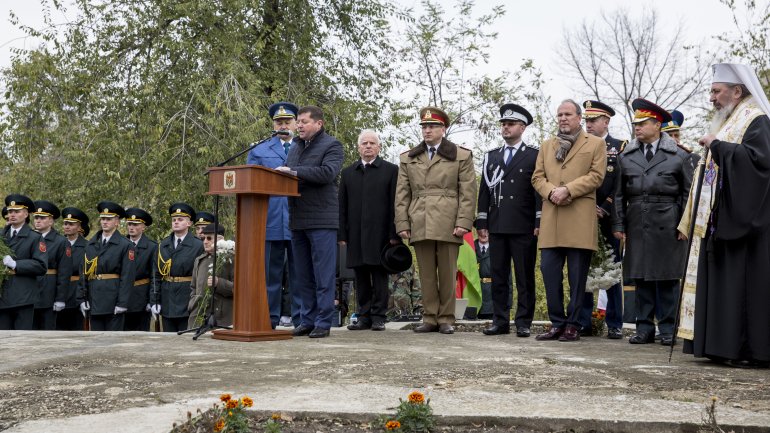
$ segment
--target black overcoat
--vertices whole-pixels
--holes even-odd
[[[43,276],[38,277],[39,293],[38,299],[34,306],[36,308],[52,308],[54,302],[66,302],[70,288],[70,283],[69,278],[72,273],[73,264],[71,247],[68,239],[52,229],[42,238],[45,243],[48,257],[47,269],[52,271]]]
[[[102,245],[102,232],[100,229],[85,247],[84,260],[80,265],[80,279],[79,302],[88,299],[92,315],[102,315],[113,314],[116,306],[126,308],[130,291],[135,277],[133,244],[119,232],[115,231],[105,245]],[[90,276],[85,275],[86,268],[85,264],[86,260],[91,261],[97,259],[96,267]],[[98,276],[116,274],[119,278],[102,278]]]
[[[158,244],[154,241],[143,235],[139,240],[135,247],[135,281],[129,296],[128,307],[128,312],[138,312],[145,311],[147,305],[150,299],[150,292],[153,285],[153,281],[158,282],[156,261]]]
[[[159,290],[154,290],[151,294],[151,304],[161,304],[161,315],[168,318],[189,317],[188,305],[191,295],[191,281],[195,259],[204,253],[203,242],[189,232],[178,247],[174,248],[175,235],[172,233],[161,241],[156,258],[156,266],[160,275],[162,263],[167,260],[172,260],[169,273],[156,282],[159,286]],[[188,280],[175,282],[169,280],[178,277],[182,277]]]
[[[349,268],[365,265],[379,265],[382,250],[391,239],[400,240],[395,230],[394,211],[395,190],[398,176],[398,166],[383,160],[378,156],[365,170],[361,159],[342,170],[339,192],[339,207],[340,229],[338,233],[338,240],[347,242],[346,264]]]
[[[80,235],[79,234],[76,240],[71,246],[72,262],[73,263],[71,275],[69,279],[69,286],[62,302],[65,302],[65,308],[74,308],[79,306],[78,300],[78,289],[80,270],[84,261],[85,248],[89,242],[85,238]]]
[[[625,279],[643,279],[648,281],[680,279],[682,275],[687,246],[687,242],[677,240],[677,229],[689,192],[693,174],[689,154],[678,147],[671,137],[662,132],[658,149],[649,163],[637,139],[632,140],[621,155],[619,165],[620,169],[613,209],[613,232],[625,232],[626,242],[623,270]]]

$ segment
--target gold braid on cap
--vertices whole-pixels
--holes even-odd
[[[172,263],[172,258],[167,259],[169,260],[164,260],[161,255],[160,248],[158,248],[158,255],[157,264],[158,270],[161,276],[165,277],[169,276]]]
[[[87,255],[84,255],[84,274],[87,279],[91,280],[95,278],[95,274],[98,264],[98,255],[91,260],[87,259]]]

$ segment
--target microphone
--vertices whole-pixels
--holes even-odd
[[[275,130],[273,131],[272,132],[272,136],[280,135],[283,136],[292,136],[292,135],[291,131],[285,130]]]

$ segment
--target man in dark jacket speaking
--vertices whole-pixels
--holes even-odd
[[[289,198],[289,226],[292,231],[292,247],[294,251],[294,265],[295,281],[301,297],[300,325],[292,331],[295,336],[308,335],[312,338],[328,337],[334,310],[336,256],[332,252],[336,250],[337,232],[339,225],[339,210],[336,180],[340,172],[343,161],[343,151],[341,143],[323,130],[324,121],[322,109],[314,106],[305,106],[298,111],[297,122],[297,134],[287,156],[286,165],[275,169],[296,175],[299,179],[298,190],[301,196]]]

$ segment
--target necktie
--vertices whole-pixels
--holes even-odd
[[[14,238],[16,235],[17,234],[17,230],[15,229],[14,228],[11,232],[11,238]]]
[[[285,154],[288,155],[289,147],[290,149],[291,143],[289,142],[285,142],[284,141],[283,146],[285,150]]]
[[[506,154],[505,165],[507,166],[511,162],[513,154],[514,154],[514,148],[510,146],[507,146],[506,149]]]
[[[481,250],[482,254],[486,254],[486,247],[484,246],[482,246]]]
[[[178,248],[182,240],[181,238],[177,238],[177,240],[175,248]]]
[[[653,157],[654,156],[652,150],[652,144],[647,144],[646,147],[646,159],[649,163]]]
[[[102,242],[102,246],[105,246],[107,242],[107,239],[103,239]]]
[[[432,160],[432,159],[435,155],[436,151],[435,147],[431,147],[433,146],[429,147],[429,159]]]

